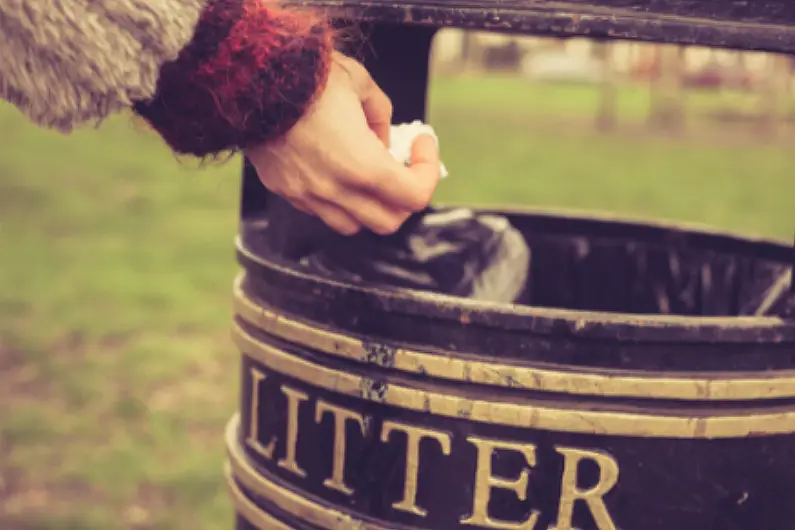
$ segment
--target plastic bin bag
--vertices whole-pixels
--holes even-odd
[[[746,307],[741,315],[768,316],[775,315],[790,318],[795,316],[795,291],[792,284],[793,276],[793,270],[788,270],[778,274],[774,279],[768,281],[768,287],[762,292],[757,294]]]
[[[386,236],[364,233],[351,237],[333,236],[323,245],[300,259],[301,264],[312,272],[325,275],[332,274],[352,282],[365,282],[378,285],[418,289],[490,302],[512,303],[522,294],[529,272],[531,252],[522,234],[512,227],[505,217],[487,214],[477,214],[469,209],[457,208],[440,210],[429,209],[410,218],[396,234]]]

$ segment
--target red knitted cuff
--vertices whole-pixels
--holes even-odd
[[[136,102],[133,109],[153,126],[175,152],[203,157],[242,149],[281,137],[298,121],[326,81],[331,60],[332,43],[331,30],[327,22],[315,13],[282,8],[262,0],[211,0],[202,14],[194,38],[177,59],[161,68],[156,94],[152,100]]]

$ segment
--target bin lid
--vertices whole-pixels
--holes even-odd
[[[640,40],[766,51],[795,52],[795,2],[788,0],[571,0],[558,1],[537,0],[287,0],[287,4],[317,7],[343,19],[441,27],[454,27],[516,33]]]

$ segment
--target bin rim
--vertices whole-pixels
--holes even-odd
[[[467,325],[475,325],[565,337],[600,338],[621,341],[744,343],[760,342],[771,343],[795,342],[795,321],[777,316],[700,316],[627,313],[570,309],[479,301],[443,294],[412,289],[351,284],[338,278],[323,277],[302,271],[279,257],[265,253],[257,253],[247,247],[242,236],[238,235],[236,241],[238,259],[243,266],[256,274],[257,269],[280,278],[280,284],[287,282],[317,292],[320,297],[331,297],[353,295],[360,299],[366,297],[389,311]],[[695,223],[643,219],[636,217],[571,209],[504,207],[445,204],[444,207],[467,207],[484,213],[548,217],[574,222],[598,222],[633,228],[658,230],[700,238],[714,238],[740,245],[756,244],[782,256],[792,256],[793,247],[782,240],[734,233]]]
[[[563,37],[592,37],[647,42],[653,42],[784,53],[795,53],[795,21],[782,12],[781,6],[785,0],[774,1],[765,17],[761,18],[748,10],[734,9],[733,13],[717,13],[712,1],[693,1],[682,3],[642,0],[629,5],[601,0],[584,1],[572,0],[524,2],[516,0],[423,0],[287,0],[287,5],[303,8],[319,9],[337,19],[360,22],[373,22],[435,28],[456,28],[529,35],[549,35]]]
[[[608,225],[612,228],[622,228],[657,231],[686,238],[722,240],[739,246],[758,245],[766,251],[762,254],[777,254],[774,256],[763,256],[769,259],[779,259],[788,260],[792,257],[793,249],[792,240],[761,235],[753,232],[739,232],[714,226],[707,223],[669,218],[663,218],[612,212],[598,209],[533,206],[529,207],[509,204],[465,203],[452,202],[450,203],[435,203],[436,208],[468,208],[483,214],[545,218],[550,220],[571,223],[597,223]]]

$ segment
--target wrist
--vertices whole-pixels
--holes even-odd
[[[161,69],[156,96],[150,101],[135,103],[134,109],[156,129],[176,153],[210,156],[272,141],[286,133],[300,118],[326,83],[331,63],[332,49],[331,31],[326,21],[315,13],[283,9],[260,0],[215,0],[208,3],[191,42],[174,62],[167,64]]]

